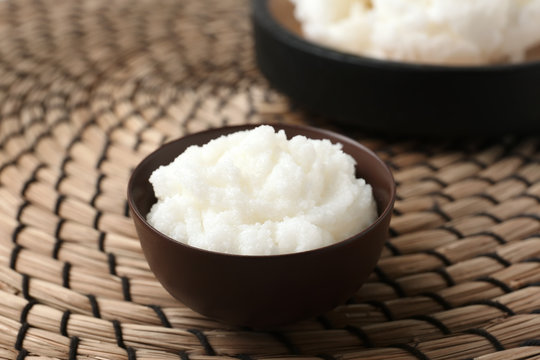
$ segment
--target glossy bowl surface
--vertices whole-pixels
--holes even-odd
[[[183,244],[170,238],[153,228],[145,219],[150,208],[156,201],[152,187],[148,180],[152,172],[161,165],[166,165],[191,145],[201,145],[222,135],[255,127],[252,125],[219,128],[190,135],[164,145],[144,159],[132,173],[128,186],[128,202],[143,251],[151,269],[163,286],[176,298],[199,313],[228,323],[256,328],[269,328],[320,314],[346,301],[361,285],[375,266],[388,235],[388,229],[395,196],[395,184],[390,170],[374,153],[351,139],[329,131],[304,126],[282,125],[271,125],[278,129],[284,129],[289,138],[299,134],[315,139],[325,138],[343,144],[343,150],[357,160],[357,176],[364,178],[372,185],[380,216],[370,227],[355,236],[333,245],[305,252],[271,256],[254,256],[234,255],[208,251]]]
[[[509,133],[540,133],[540,48],[531,51],[529,61],[518,64],[504,64],[480,66],[443,66],[396,62],[373,59],[336,51],[305,40],[293,15],[293,8],[288,0],[252,0],[252,16],[256,57],[259,68],[273,86],[287,95],[303,107],[333,121],[383,133],[425,135],[497,135]]]

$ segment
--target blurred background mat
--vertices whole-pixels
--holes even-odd
[[[328,120],[311,117],[270,87],[255,65],[248,2],[232,0],[179,1],[173,0],[101,1],[17,0],[0,3],[0,358],[95,359],[455,359],[477,357],[484,360],[540,358],[540,138],[532,136],[509,136],[487,139],[425,141],[368,136],[351,128],[340,128]],[[398,199],[391,225],[391,237],[375,272],[349,302],[321,316],[269,332],[227,326],[194,313],[166,293],[149,270],[127,212],[126,188],[131,169],[147,154],[165,142],[188,133],[228,124],[264,122],[304,123],[331,128],[360,140],[388,163],[396,178]]]

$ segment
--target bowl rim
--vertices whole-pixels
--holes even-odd
[[[389,68],[398,71],[456,72],[474,73],[497,72],[508,72],[521,71],[540,68],[540,60],[535,60],[519,63],[496,64],[488,65],[483,64],[477,65],[447,65],[423,63],[405,62],[393,60],[386,60],[368,57],[344,52],[320,45],[302,38],[290,31],[279,23],[274,17],[268,6],[268,0],[252,0],[252,18],[260,25],[266,28],[266,30],[274,34],[276,38],[303,52],[332,61],[335,61],[355,66],[369,66],[375,68]]]
[[[143,158],[133,170],[128,181],[127,192],[127,200],[132,216],[136,216],[142,223],[154,233],[167,241],[183,246],[196,251],[200,251],[215,256],[221,256],[234,258],[251,259],[265,259],[304,256],[314,253],[325,251],[344,246],[360,237],[365,235],[370,232],[387,217],[391,216],[396,198],[396,184],[392,173],[387,164],[370,149],[358,142],[346,136],[330,130],[309,126],[303,125],[271,123],[263,123],[259,124],[248,124],[227,126],[205,130],[186,135],[163,144]],[[329,245],[305,251],[271,255],[249,255],[226,253],[209,250],[193,246],[174,239],[154,228],[141,213],[140,209],[135,202],[132,195],[136,180],[136,176],[142,167],[148,163],[159,152],[164,151],[172,145],[190,138],[206,135],[213,133],[217,133],[215,138],[222,135],[227,135],[235,132],[254,128],[262,125],[277,126],[285,130],[290,129],[300,132],[307,130],[318,133],[325,138],[328,135],[334,138],[341,143],[345,142],[358,148],[374,159],[381,167],[390,182],[390,197],[387,205],[378,215],[375,221],[360,232],[352,236],[345,239]],[[225,133],[221,133],[224,130],[232,130]]]

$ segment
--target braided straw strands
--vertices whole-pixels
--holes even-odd
[[[397,181],[398,197],[391,225],[391,237],[373,274],[349,302],[319,317],[271,331],[241,329],[200,316],[171,297],[154,278],[142,254],[127,208],[124,190],[131,171],[143,157],[163,143],[188,133],[229,124],[281,122],[331,126],[322,119],[312,118],[269,87],[255,66],[247,1],[105,0],[77,1],[19,0],[0,3],[0,238],[0,358],[72,359],[76,358],[107,359],[452,359],[476,357],[483,360],[540,359],[540,139],[536,137],[429,141],[369,137],[353,131],[354,135],[389,164]]]

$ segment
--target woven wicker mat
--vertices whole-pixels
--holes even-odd
[[[326,126],[323,120],[313,120],[269,87],[254,65],[248,3],[236,0],[179,1],[175,0],[13,0],[0,3],[0,358],[187,359],[307,359],[448,359],[478,357],[482,360],[540,358],[540,138],[506,137],[498,139],[429,142],[369,137],[347,130],[384,158],[395,173],[399,197],[391,225],[392,236],[373,275],[349,302],[322,316],[269,332],[234,328],[200,316],[170,297],[150,273],[126,210],[125,190],[130,171],[141,158],[164,142],[184,134],[226,124],[278,121]]]

